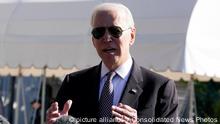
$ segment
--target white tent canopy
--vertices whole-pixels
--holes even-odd
[[[89,19],[90,19],[91,11],[94,6],[102,2],[120,2],[129,7],[133,14],[137,30],[137,35],[135,44],[132,48],[131,52],[137,63],[147,68],[152,68],[158,71],[163,71],[169,69],[173,71],[186,72],[185,58],[186,34],[192,10],[197,0],[184,0],[180,1],[174,0],[146,0],[138,1],[128,0],[124,1],[114,0],[103,1],[95,0],[83,0],[79,1],[73,0],[49,0],[46,2],[34,0],[11,0],[11,2],[0,2],[0,67],[5,67],[6,65],[10,67],[16,67],[19,65],[23,67],[29,67],[33,66],[38,68],[42,68],[46,65],[50,68],[55,68],[59,66],[67,68],[77,67],[78,68],[83,68],[97,64],[100,60],[91,42]],[[191,73],[196,73],[195,68]]]
[[[187,35],[186,44],[185,57],[186,67],[185,65],[186,71],[186,72],[191,73],[196,73],[202,75],[204,75],[220,77],[220,13],[219,15],[220,9],[220,1],[218,0],[214,0],[210,1],[206,0],[199,0],[196,5],[191,18]]]

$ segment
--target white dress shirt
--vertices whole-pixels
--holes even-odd
[[[132,64],[133,62],[131,57],[129,57],[129,59],[115,70],[116,74],[112,80],[114,91],[114,96],[113,105],[117,105],[118,104],[122,94],[125,87],[131,71]],[[101,95],[101,94],[104,84],[107,79],[105,78],[107,78],[106,74],[110,71],[109,70],[105,65],[106,64],[102,63],[101,70],[100,82],[99,95],[99,100]]]

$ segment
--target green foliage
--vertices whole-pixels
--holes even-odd
[[[217,83],[212,80],[208,81],[210,82],[202,82],[196,81],[195,86],[195,91],[197,107],[197,113],[199,117],[207,118],[208,117],[212,118],[216,118],[218,119],[218,123],[220,124],[220,83]]]

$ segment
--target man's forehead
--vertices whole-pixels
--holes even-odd
[[[126,19],[125,21],[125,16],[124,12],[119,11],[115,10],[103,10],[101,11],[97,11],[97,12],[94,18],[94,24],[101,23],[110,23],[108,24],[112,23],[112,25],[123,26],[127,23],[125,23]]]
[[[96,12],[96,17],[98,15],[109,16],[116,17],[125,16],[124,10],[123,12],[121,9],[106,9],[104,10],[100,10]]]

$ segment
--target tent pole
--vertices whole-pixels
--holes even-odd
[[[45,113],[45,102],[46,88],[46,72],[47,66],[44,66],[42,76],[42,89],[41,93],[42,91],[41,100],[41,124],[44,124],[44,117],[45,119],[44,115],[45,117],[44,111]]]
[[[193,118],[191,119],[196,120],[195,119],[197,115],[197,111],[196,107],[197,109],[196,105],[195,90],[194,84],[196,79],[196,74],[194,73],[195,74],[191,74],[190,77],[190,83],[189,81],[190,85],[189,83],[190,92],[189,90],[190,94],[190,101],[189,114],[189,118]],[[197,123],[195,120],[194,122],[194,124],[198,124]]]
[[[21,82],[20,84],[21,88],[21,95],[24,108],[24,124],[28,124],[27,110],[26,102],[25,93],[24,84],[23,83],[25,82]]]
[[[13,106],[15,110],[14,124],[18,124],[19,118],[19,113],[20,107],[19,109],[20,105],[20,93],[22,78],[22,71],[21,73],[22,68],[20,64],[18,67],[19,67],[18,70],[18,76],[16,80],[16,98],[14,104],[13,102]]]

